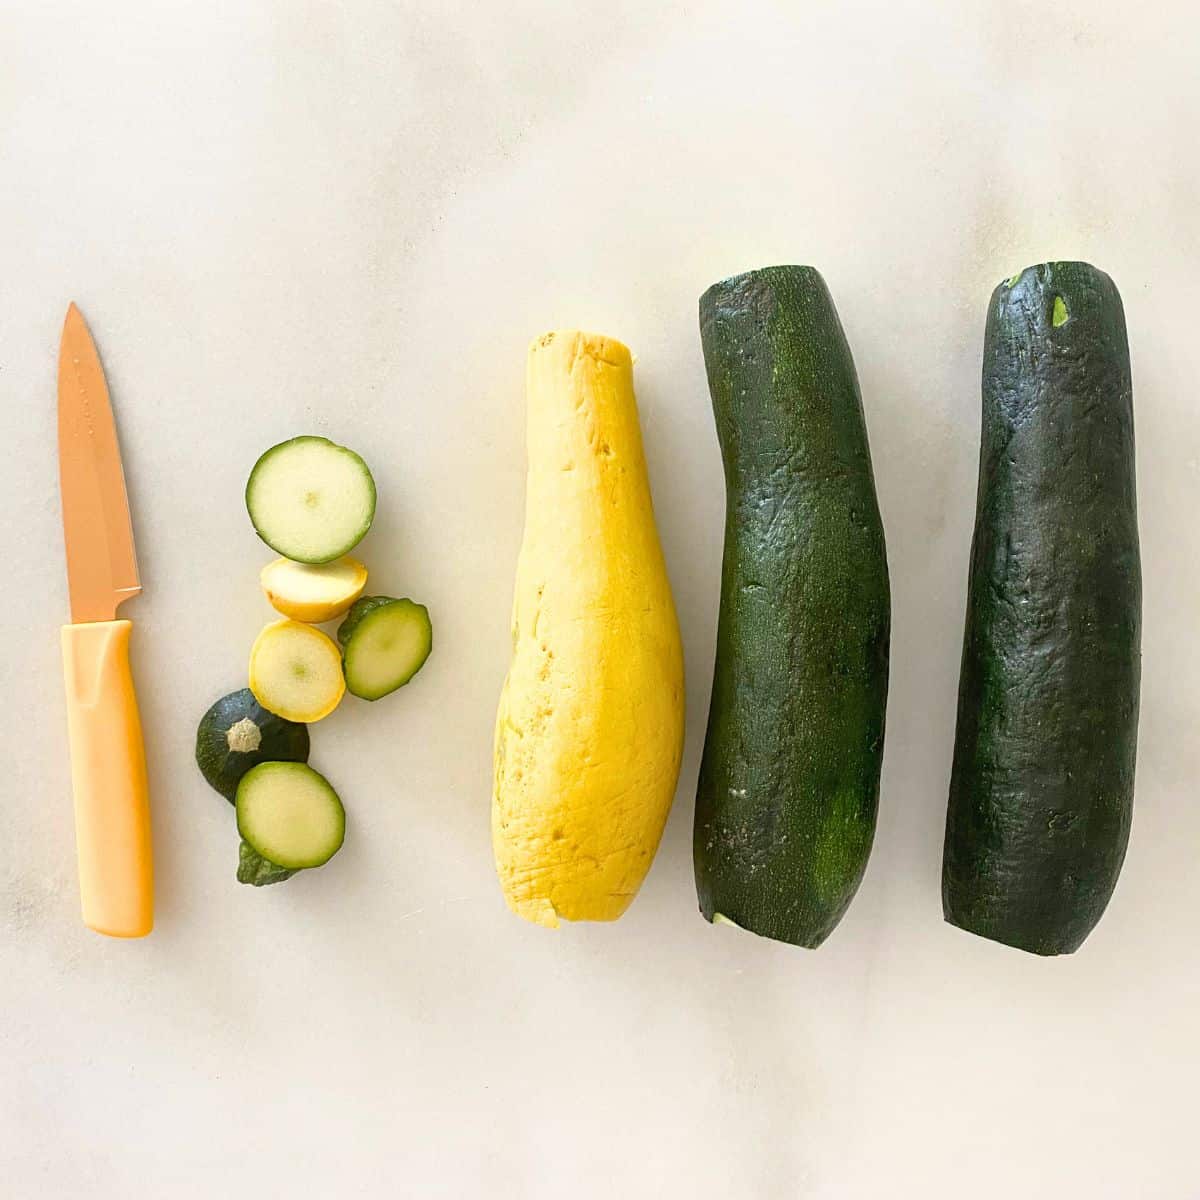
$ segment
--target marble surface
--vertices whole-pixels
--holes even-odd
[[[1197,552],[1200,266],[1200,22],[1186,0],[1136,7],[1099,0],[846,3],[388,3],[36,4],[0,2],[0,495],[10,594],[0,613],[0,762],[0,1179],[11,1197],[771,1197],[1180,1198],[1195,1196],[1195,1089],[1200,1057]],[[940,920],[939,870],[976,471],[982,324],[991,287],[1030,261],[1091,259],[1115,277],[1126,301],[1133,353],[1145,583],[1144,695],[1136,814],[1127,865],[1108,914],[1079,955],[1045,962],[960,933]],[[893,569],[893,676],[878,839],[863,887],[842,926],[817,954],[706,926],[695,911],[689,831],[714,644],[723,494],[695,321],[697,295],[718,277],[778,260],[818,264],[834,293],[859,367]],[[488,824],[491,724],[506,661],[512,577],[522,518],[524,351],[534,333],[583,324],[631,344],[660,528],[679,606],[688,664],[688,739],[677,804],[644,892],[619,924],[541,931],[508,915],[492,874]],[[408,692],[375,707],[348,703],[314,732],[314,760],[343,790],[352,821],[346,849],[326,870],[259,893],[236,885],[232,816],[191,765],[194,722],[213,697],[242,683],[247,648],[269,613],[255,579],[268,554],[252,534],[239,496],[257,452],[302,430],[329,434],[367,453],[380,483],[379,519],[363,548],[377,588],[423,598],[437,623],[435,656]],[[78,924],[57,626],[68,614],[56,482],[54,383],[57,336],[68,299],[84,307],[107,365],[124,448],[146,594],[131,605],[154,805],[159,927],[142,943],[109,942]]]

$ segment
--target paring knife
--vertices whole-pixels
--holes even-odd
[[[128,660],[131,622],[115,619],[118,605],[141,592],[120,452],[105,377],[94,342],[77,306],[69,305],[60,346],[58,386],[58,431],[60,480],[72,623],[62,628],[62,635],[83,923],[95,931],[118,938],[148,935],[153,925],[152,859],[145,761],[140,721]]]

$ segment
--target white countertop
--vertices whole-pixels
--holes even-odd
[[[9,596],[0,613],[0,762],[0,1190],[15,1197],[660,1197],[1166,1198],[1195,1196],[1195,1093],[1200,1056],[1199,562],[1200,24],[1190,3],[1027,2],[442,4],[261,2],[237,4],[0,4],[0,435]],[[1126,304],[1133,353],[1145,583],[1144,693],[1136,810],[1127,864],[1108,914],[1077,956],[1041,961],[942,924],[939,874],[978,450],[979,372],[985,306],[993,284],[1028,263],[1069,256],[1090,259],[1116,278]],[[843,925],[816,954],[706,925],[697,914],[691,871],[692,798],[707,706],[717,609],[723,487],[697,332],[696,299],[718,277],[783,260],[822,268],[857,357],[889,550],[894,600],[892,683],[878,837],[864,884]],[[507,660],[511,590],[522,519],[524,354],[534,333],[569,324],[613,334],[631,345],[656,505],[682,623],[688,670],[688,740],[676,807],[644,891],[619,924],[544,931],[509,915],[493,875],[488,824],[492,719]],[[347,847],[326,869],[262,891],[236,885],[232,813],[193,767],[193,729],[211,699],[243,684],[247,649],[269,612],[255,579],[269,553],[252,534],[240,494],[258,451],[296,432],[324,432],[364,453],[380,484],[379,519],[362,549],[376,589],[423,599],[435,617],[435,656],[409,689],[375,706],[349,702],[314,731],[313,761],[340,787],[351,821]],[[57,337],[69,299],[87,314],[108,370],[129,479],[146,594],[130,605],[153,796],[159,924],[146,942],[106,941],[79,924],[57,627],[68,616],[57,497],[54,402]]]

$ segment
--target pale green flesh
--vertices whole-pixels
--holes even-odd
[[[427,612],[423,607],[408,601],[395,601],[365,616],[354,630],[345,651],[344,671],[347,687],[354,695],[367,699],[377,699],[406,684],[424,663],[431,649],[432,631]]]
[[[354,452],[321,438],[301,437],[272,448],[261,457],[252,472],[246,490],[246,503],[256,531],[269,546],[284,557],[306,563],[325,563],[344,555],[362,539],[373,521],[376,497],[374,482],[364,461]]]
[[[302,763],[262,763],[248,771],[239,784],[236,801],[238,830],[243,839],[264,858],[282,867],[297,869],[317,867],[328,861],[342,845],[345,829],[345,812],[336,792],[318,772]]]
[[[1054,327],[1060,327],[1066,324],[1069,319],[1069,311],[1062,297],[1057,295],[1054,300],[1052,316],[1052,323]]]

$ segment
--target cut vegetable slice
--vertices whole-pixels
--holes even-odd
[[[301,436],[272,447],[259,458],[250,475],[244,496],[256,532],[264,542],[282,556],[304,563],[327,563],[349,552],[362,539],[372,523],[376,502],[375,482],[364,461],[354,452],[321,437]]]
[[[326,564],[305,564],[281,557],[265,566],[260,575],[260,582],[267,599],[277,611],[298,621],[312,623],[329,621],[343,614],[360,596],[366,584],[368,572],[365,566],[355,558],[345,557]]]
[[[406,684],[424,664],[432,648],[432,628],[427,608],[408,599],[396,599],[381,596],[360,598],[351,608],[337,635],[343,647],[343,669],[347,688],[355,696],[369,700],[376,700]]]
[[[249,669],[249,687],[260,704],[272,712],[291,721],[312,723],[323,718],[335,709],[345,691],[339,648],[327,635],[312,626],[285,618],[267,625],[259,634],[251,650]]]
[[[236,801],[238,830],[243,840],[268,862],[289,870],[307,869],[323,865],[341,848],[345,832],[345,812],[338,795],[325,778],[304,763],[263,763],[249,771],[239,784]]]

